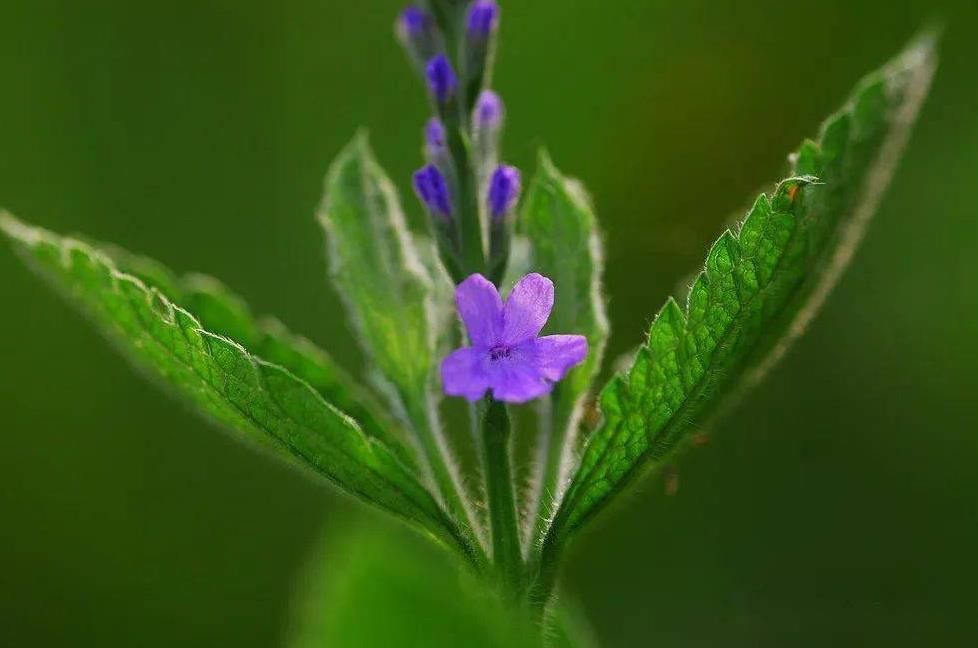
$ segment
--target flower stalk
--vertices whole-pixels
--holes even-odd
[[[524,569],[516,502],[511,465],[511,424],[506,405],[489,397],[483,409],[482,428],[483,461],[485,468],[486,487],[492,543],[492,558],[497,578],[505,596],[518,599],[524,589]]]

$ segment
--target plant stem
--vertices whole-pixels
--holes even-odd
[[[505,404],[489,399],[482,423],[484,460],[493,554],[493,563],[502,585],[509,596],[520,596],[523,588],[523,562],[510,456],[510,419]]]
[[[466,552],[480,570],[488,561],[484,547],[480,539],[473,511],[464,493],[459,475],[446,440],[442,432],[434,406],[424,395],[425,406],[412,408],[408,415],[416,431],[416,436],[425,461],[443,504],[469,545]],[[407,402],[417,402],[414,398]]]

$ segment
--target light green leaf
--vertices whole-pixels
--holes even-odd
[[[327,234],[329,263],[333,280],[344,300],[365,351],[401,398],[399,405],[408,408],[426,391],[436,362],[434,355],[435,335],[432,325],[431,282],[406,227],[402,210],[394,186],[375,160],[365,135],[361,134],[343,151],[330,170],[326,183],[326,194],[320,213],[320,220]]]
[[[548,552],[554,552],[568,534],[581,527],[638,476],[663,464],[673,449],[710,416],[726,394],[743,381],[754,382],[805,328],[847,265],[889,181],[926,93],[936,65],[935,43],[931,37],[920,39],[889,65],[861,81],[850,101],[824,124],[817,142],[806,142],[792,159],[792,177],[779,184],[772,197],[760,196],[737,232],[726,231],[710,250],[704,271],[692,285],[685,310],[671,299],[659,313],[629,372],[612,379],[600,398],[603,421],[592,437],[548,537]]]
[[[406,224],[394,185],[375,160],[365,135],[360,133],[332,165],[326,180],[326,192],[319,217],[326,233],[331,276],[347,308],[372,368],[383,377],[379,384],[389,396],[394,411],[413,429],[425,470],[456,524],[468,535],[471,554],[478,556],[483,553],[472,510],[464,495],[456,465],[441,428],[433,384],[439,346],[447,337],[438,327],[445,314],[434,307],[432,299],[437,289],[422,262]]]
[[[588,337],[589,351],[587,360],[556,386],[549,400],[541,409],[541,429],[528,516],[531,548],[538,548],[549,519],[561,497],[577,444],[577,431],[588,390],[600,366],[609,329],[601,287],[603,268],[603,250],[595,216],[589,199],[580,183],[561,175],[545,152],[541,151],[537,170],[520,218],[521,232],[529,243],[531,269],[552,279],[555,285],[555,304],[545,334],[580,334]]]
[[[285,368],[252,355],[240,344],[206,329],[198,319],[156,289],[119,270],[109,256],[90,245],[23,224],[7,214],[0,214],[0,228],[23,258],[94,322],[101,332],[139,368],[190,401],[198,412],[215,420],[240,438],[274,453],[291,464],[325,478],[354,495],[399,516],[415,521],[451,545],[458,546],[455,528],[415,474],[381,440],[367,436],[355,421],[325,400],[322,395]],[[157,272],[162,285],[167,283],[168,273]],[[169,283],[168,290],[177,291],[176,283]]]

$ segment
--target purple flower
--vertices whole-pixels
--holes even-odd
[[[435,165],[428,165],[414,174],[413,183],[416,193],[429,211],[446,219],[451,217],[452,210],[450,197],[445,177]]]
[[[445,153],[447,144],[446,132],[443,124],[439,118],[432,118],[426,123],[424,131],[425,148],[429,158],[435,158],[439,157]]]
[[[473,125],[478,130],[497,130],[503,118],[504,107],[502,101],[496,93],[490,90],[484,90],[478,97],[473,113]]]
[[[516,284],[504,305],[495,286],[481,275],[473,274],[456,288],[456,301],[459,314],[467,329],[471,346],[457,350],[448,356],[441,365],[443,389],[448,396],[460,396],[474,402],[483,397],[489,389],[496,400],[521,404],[552,392],[554,383],[564,378],[570,369],[584,361],[589,350],[586,338],[580,335],[557,335],[538,337],[552,311],[554,300],[554,286],[550,280],[538,274],[528,274]]]
[[[426,70],[426,77],[430,92],[440,104],[445,104],[453,97],[458,85],[458,79],[447,57],[443,54],[438,54],[427,63]]]
[[[506,216],[515,205],[518,200],[521,189],[521,176],[519,170],[514,167],[502,165],[496,169],[490,179],[488,193],[488,199],[489,209],[494,221],[498,221]]]
[[[486,39],[497,29],[499,20],[499,8],[495,0],[476,0],[469,9],[466,22],[468,35],[473,38],[482,39]]]

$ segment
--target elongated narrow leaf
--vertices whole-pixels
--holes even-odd
[[[481,554],[472,508],[464,497],[456,463],[440,428],[432,382],[438,359],[436,349],[447,338],[436,326],[445,313],[434,308],[431,300],[435,289],[408,230],[394,186],[374,158],[365,135],[361,134],[343,151],[330,170],[326,182],[326,193],[319,216],[326,233],[332,278],[346,304],[362,344],[375,370],[382,374],[381,385],[389,394],[391,405],[411,427],[420,448],[423,466],[457,525],[467,534],[472,554]]]
[[[539,546],[537,534],[545,530],[547,518],[553,513],[554,502],[559,502],[575,447],[580,415],[588,389],[600,366],[608,333],[608,324],[601,289],[603,254],[596,219],[588,197],[579,183],[562,175],[545,152],[540,153],[537,172],[530,189],[520,220],[521,231],[530,244],[530,269],[551,278],[555,285],[555,303],[546,332],[558,334],[580,334],[588,337],[589,351],[587,360],[556,385],[549,404],[541,413],[541,430],[532,497],[529,507],[531,526],[534,531],[531,546]]]
[[[91,243],[94,247],[107,253],[120,271],[135,276],[149,287],[157,289],[173,302],[194,315],[206,330],[235,341],[260,358],[283,367],[318,391],[325,400],[356,420],[366,434],[381,440],[409,466],[416,466],[415,452],[406,433],[392,417],[384,415],[385,409],[371,393],[359,384],[322,349],[305,338],[292,333],[279,321],[271,317],[256,318],[244,300],[215,278],[199,274],[178,277],[163,265],[151,259],[130,253],[114,246]]]
[[[26,225],[5,214],[0,214],[0,228],[23,258],[94,321],[97,327],[137,366],[190,401],[199,412],[214,419],[241,438],[270,451],[297,466],[324,477],[346,491],[395,514],[413,520],[453,545],[456,532],[438,505],[413,472],[380,440],[367,436],[353,419],[325,401],[313,388],[282,367],[252,355],[239,344],[205,329],[194,316],[142,281],[119,270],[109,256],[80,241],[65,238]]]
[[[817,142],[807,141],[792,158],[793,176],[779,185],[771,198],[761,195],[736,233],[727,230],[710,250],[704,272],[693,282],[685,310],[671,299],[659,313],[629,372],[613,379],[601,394],[602,425],[594,432],[547,541],[551,551],[602,508],[635,477],[660,464],[692,428],[702,423],[737,383],[755,380],[804,328],[846,266],[892,174],[929,85],[936,63],[933,39],[918,40],[891,64],[863,80],[848,103],[824,124]]]
[[[328,255],[333,279],[346,304],[365,350],[408,407],[426,391],[436,359],[434,355],[435,334],[432,328],[431,283],[406,226],[395,188],[373,157],[365,135],[359,135],[335,161],[327,179],[325,199],[320,212],[320,220],[326,231],[329,248]]]

